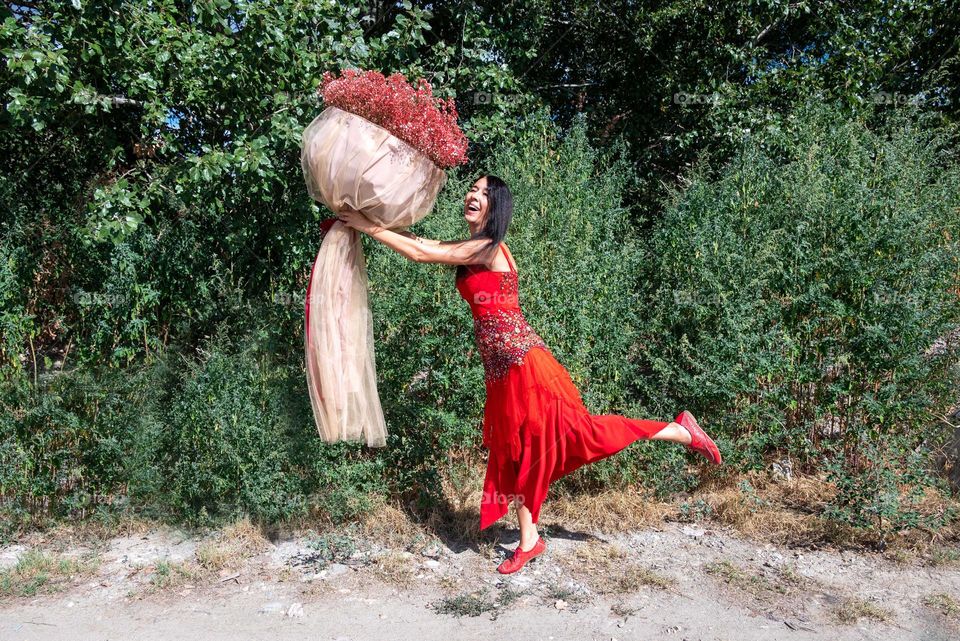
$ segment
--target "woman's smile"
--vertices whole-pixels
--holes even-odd
[[[487,212],[488,204],[486,181],[486,176],[476,181],[467,192],[464,202],[464,217],[470,224],[479,224],[484,218]]]

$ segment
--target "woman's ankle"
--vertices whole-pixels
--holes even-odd
[[[536,543],[539,539],[539,533],[534,533],[531,538],[525,538],[521,536],[519,544],[520,548],[525,551],[529,551]]]
[[[685,445],[689,445],[692,441],[692,434],[684,426],[680,424],[675,422],[671,422],[670,425],[673,426],[676,432],[678,442]]]

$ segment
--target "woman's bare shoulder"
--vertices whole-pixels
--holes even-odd
[[[511,266],[507,256],[513,256],[505,242],[501,241],[498,247],[498,251],[493,252],[490,260],[484,265],[489,269],[495,271],[510,271]],[[504,251],[499,251],[500,248]]]

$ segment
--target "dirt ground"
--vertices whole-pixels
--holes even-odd
[[[501,577],[494,568],[516,545],[516,530],[505,526],[497,543],[460,543],[431,538],[390,549],[348,531],[288,535],[269,540],[245,525],[200,537],[160,526],[103,540],[35,541],[0,547],[0,638],[5,641],[123,639],[291,639],[348,640],[477,638],[493,634],[545,640],[634,639],[720,640],[801,639],[957,639],[960,632],[960,554],[949,552],[940,561],[847,551],[792,549],[751,540],[728,529],[701,524],[666,522],[661,525],[615,535],[541,527],[549,549],[517,574]]]

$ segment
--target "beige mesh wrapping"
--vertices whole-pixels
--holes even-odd
[[[305,344],[308,389],[319,434],[327,442],[364,440],[372,448],[386,445],[386,427],[377,389],[372,316],[368,301],[368,284],[360,233],[337,221],[326,234],[317,255],[308,286]],[[428,214],[447,178],[445,173],[425,155],[370,121],[334,107],[327,107],[303,132],[301,162],[309,195],[335,212],[347,205],[362,212],[380,226],[402,230]]]

